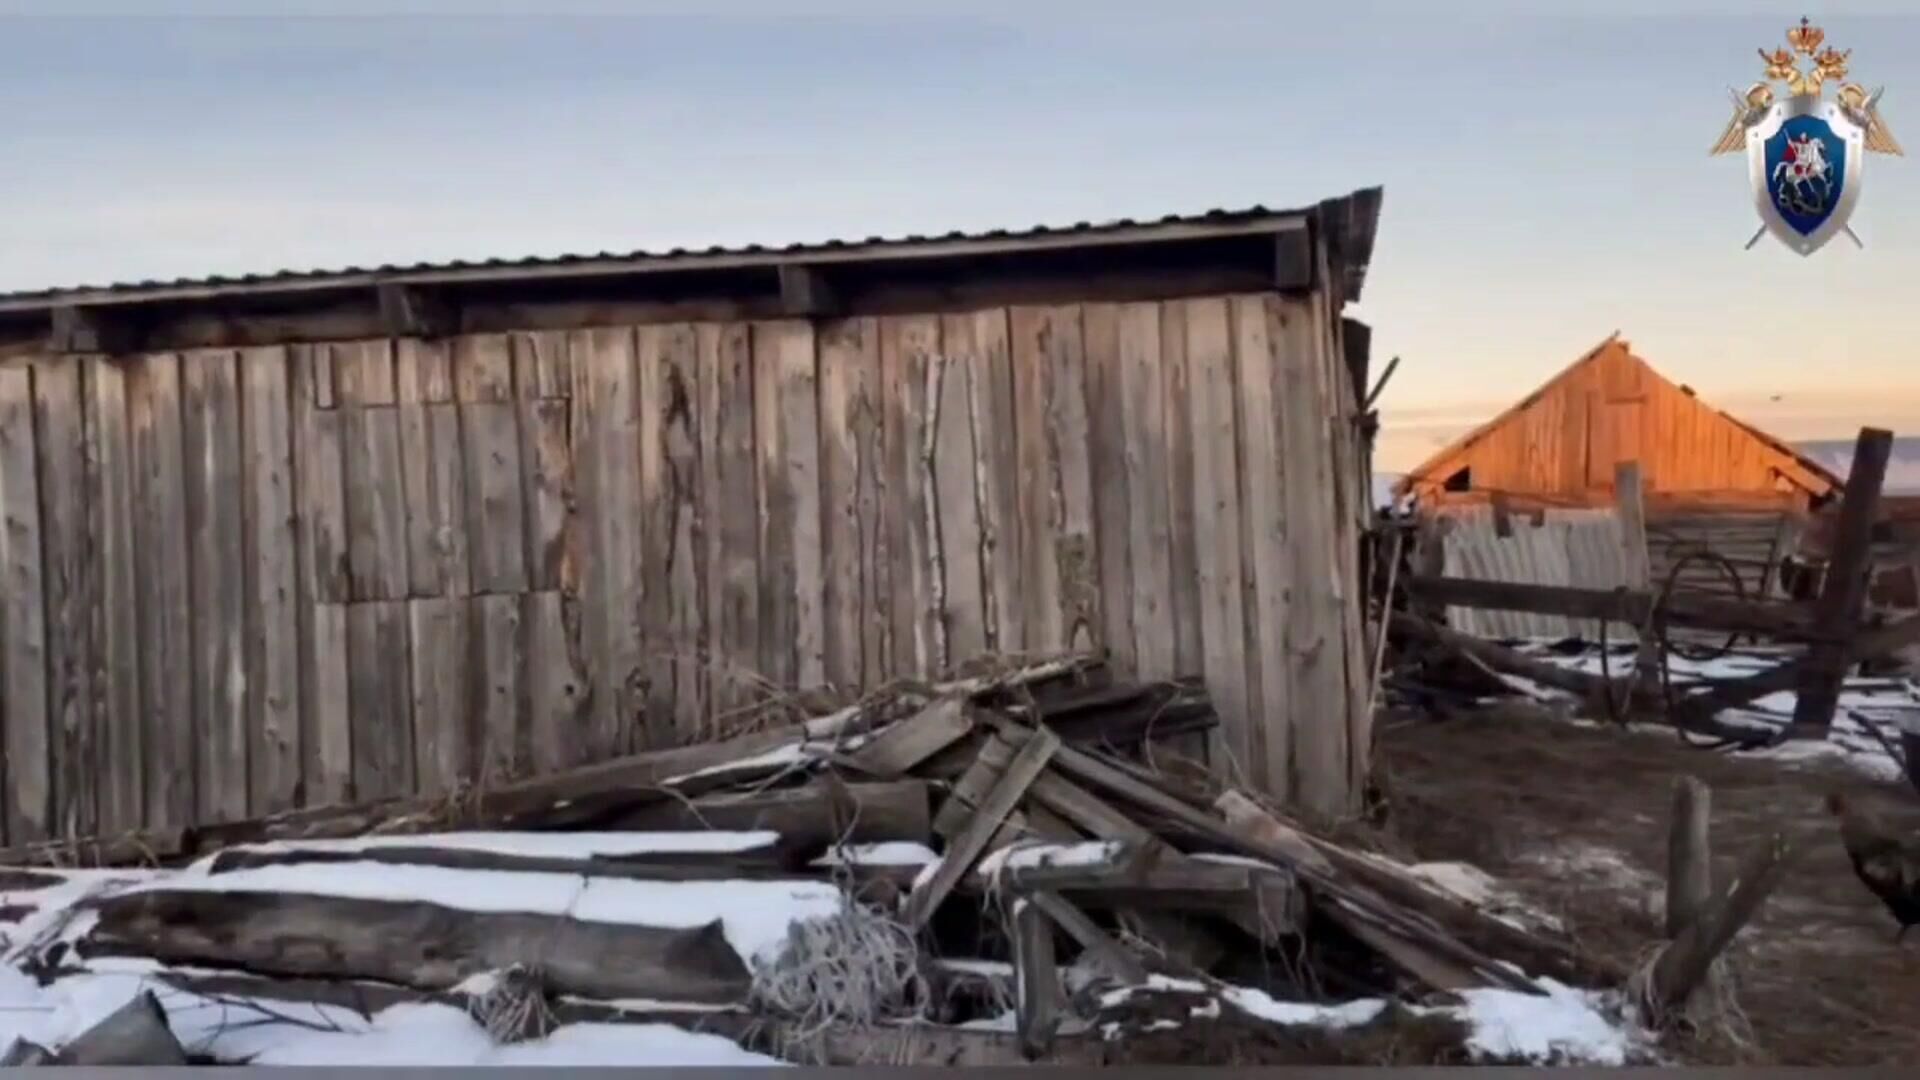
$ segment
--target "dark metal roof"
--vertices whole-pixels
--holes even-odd
[[[1277,210],[1258,205],[1237,210],[1216,209],[1189,215],[1169,215],[1153,221],[1126,219],[968,233],[956,231],[937,236],[874,237],[772,247],[756,245],[503,259],[472,260],[321,270],[281,270],[272,273],[143,281],[0,293],[0,314],[60,306],[203,299],[247,293],[323,291],[382,283],[443,284],[535,278],[626,274],[654,270],[784,263],[820,263],[982,251],[1015,250],[1204,237],[1266,230],[1303,222],[1317,213],[1335,227],[1334,242],[1344,249],[1340,262],[1348,270],[1348,298],[1356,298],[1371,250],[1381,191],[1374,187],[1303,209]]]

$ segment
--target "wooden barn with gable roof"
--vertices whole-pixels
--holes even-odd
[[[1508,409],[1438,451],[1394,485],[1396,499],[1410,498],[1424,515],[1473,513],[1468,507],[1493,503],[1517,510],[1596,509],[1614,506],[1616,468],[1637,461],[1642,478],[1651,569],[1657,583],[1692,553],[1709,552],[1716,558],[1688,560],[1679,580],[1687,586],[1759,594],[1774,589],[1780,557],[1793,550],[1807,517],[1838,497],[1844,479],[1785,442],[1699,399],[1691,389],[1663,377],[1616,332]],[[1526,569],[1510,567],[1502,576],[1530,576]]]
[[[1810,510],[1822,504],[1840,489],[1843,479],[1781,440],[1697,398],[1691,389],[1666,379],[1615,333],[1508,409],[1453,442],[1403,477],[1395,494],[1412,494],[1421,505],[1487,500],[1498,492],[1520,505],[1611,506],[1616,464],[1637,460],[1650,506]]]

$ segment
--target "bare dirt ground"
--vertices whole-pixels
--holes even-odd
[[[1381,751],[1393,842],[1403,856],[1472,863],[1510,885],[1530,906],[1560,919],[1583,949],[1624,966],[1637,966],[1659,940],[1668,813],[1674,776],[1688,772],[1711,785],[1716,884],[1726,881],[1738,860],[1776,830],[1785,830],[1801,850],[1788,876],[1730,952],[1735,995],[1750,1039],[1739,1038],[1739,1025],[1717,1023],[1666,1039],[1663,1050],[1684,1064],[1870,1065],[1920,1061],[1920,933],[1910,934],[1904,947],[1893,944],[1897,923],[1855,877],[1821,797],[1837,783],[1912,822],[1920,801],[1910,789],[1868,781],[1832,765],[1796,766],[1691,749],[1669,734],[1635,734],[1491,712],[1456,720],[1382,717]]]

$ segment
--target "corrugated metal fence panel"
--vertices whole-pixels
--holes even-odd
[[[1437,512],[1447,522],[1442,543],[1445,575],[1469,579],[1608,590],[1628,584],[1622,527],[1616,514],[1610,509],[1545,510],[1536,514],[1511,514],[1511,535],[1499,537],[1490,506],[1455,506]],[[1455,608],[1448,609],[1448,621],[1455,629],[1488,639],[1579,637],[1596,641],[1601,633],[1597,622],[1535,613]],[[1631,627],[1609,626],[1606,634],[1610,641],[1632,641]]]

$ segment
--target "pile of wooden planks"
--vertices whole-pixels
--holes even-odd
[[[1330,842],[1171,752],[1168,742],[1203,733],[1216,721],[1204,686],[1190,680],[1144,684],[1116,681],[1102,666],[1074,661],[912,693],[739,739],[617,760],[438,803],[398,800],[230,825],[173,838],[167,861],[201,857],[206,875],[308,863],[366,863],[525,875],[674,882],[826,881],[912,932],[948,1006],[922,1002],[922,1021],[979,1018],[951,1010],[954,997],[1015,1001],[1014,1035],[955,1028],[932,1056],[965,1063],[1074,1058],[1059,1038],[1092,1016],[1086,986],[1146,986],[1154,975],[1254,983],[1279,998],[1321,1001],[1380,994],[1430,1000],[1483,986],[1538,993],[1537,975],[1589,985],[1616,977],[1583,964],[1566,943],[1536,936],[1435,888],[1397,863]],[[459,1001],[475,975],[535,964],[564,1014],[660,1022],[664,1016],[592,1004],[636,999],[684,1003],[676,1022],[743,1036],[782,1019],[752,1015],[754,971],[729,946],[719,922],[675,928],[609,923],[493,905],[470,911],[420,899],[149,886],[83,901],[94,916],[66,946],[33,949],[32,968],[47,979],[98,957],[146,957],[162,963],[167,983],[183,990],[318,1001]],[[436,839],[450,829],[753,833],[766,839],[736,846],[666,845],[637,854],[562,857],[508,852]],[[959,956],[1007,973],[985,992],[935,958]],[[831,1034],[829,1060],[860,1061],[879,1034]],[[138,846],[129,838],[91,843],[93,856],[124,857]],[[384,832],[380,844],[347,848],[312,840]],[[921,853],[919,859],[866,858],[875,845]]]

